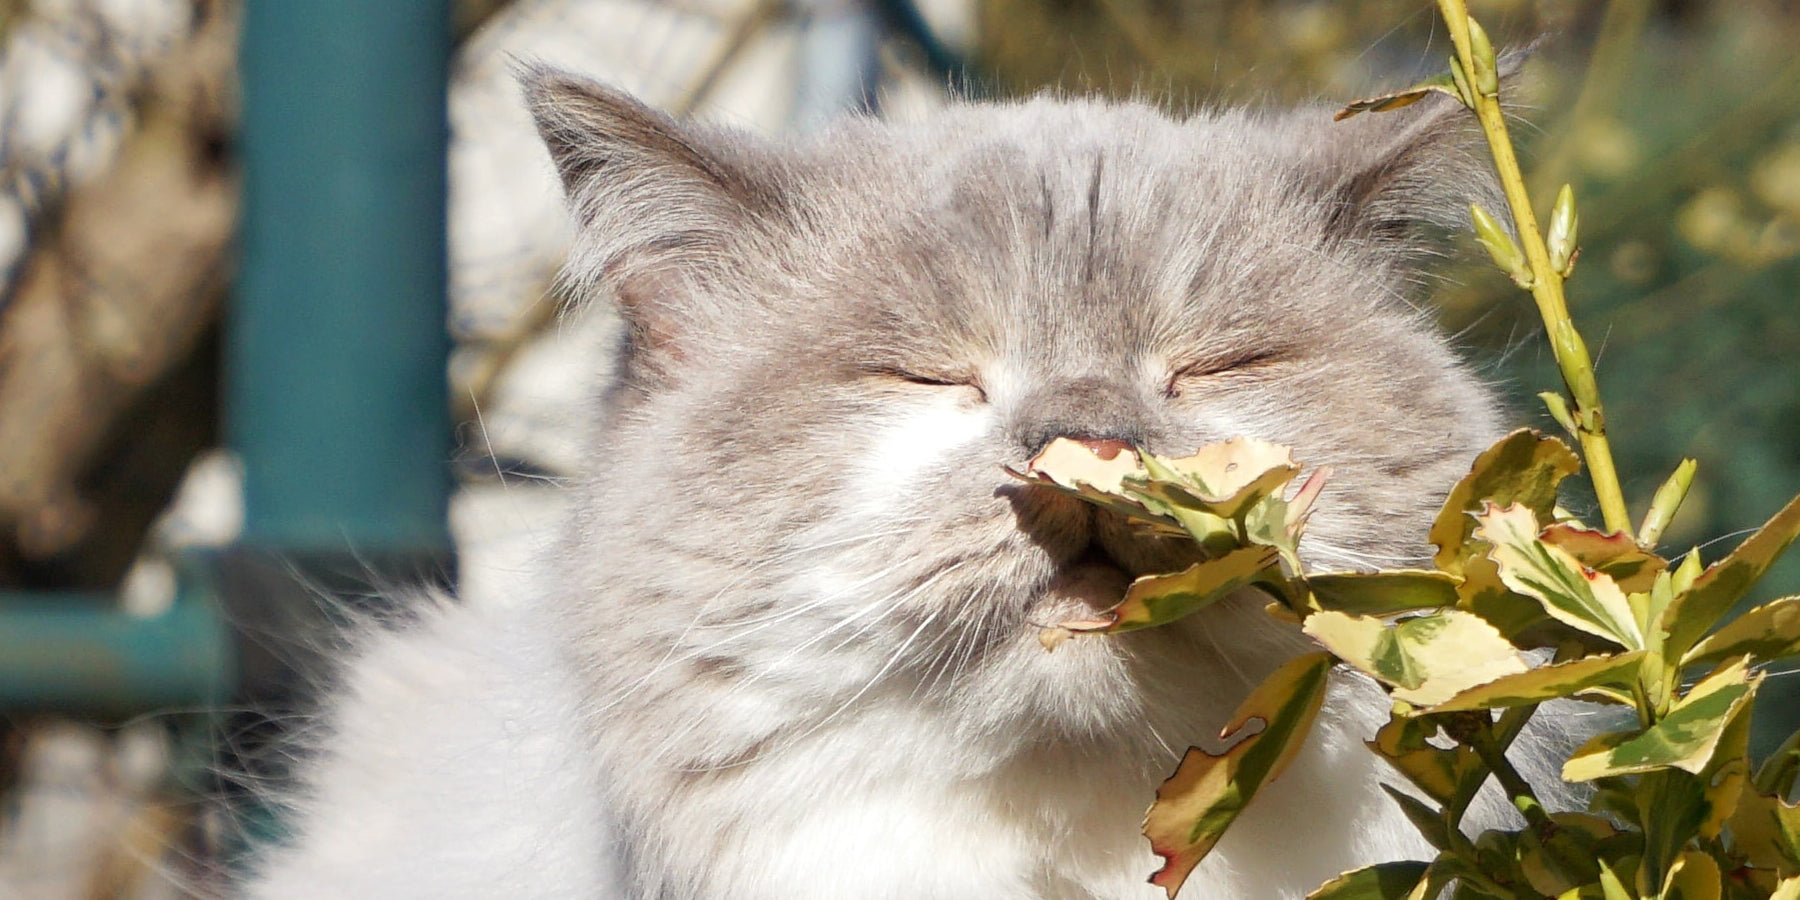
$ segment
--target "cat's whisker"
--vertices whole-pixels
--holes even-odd
[[[741,690],[756,683],[764,672],[778,670],[805,651],[844,627],[860,622],[852,632],[830,648],[829,652],[835,654],[865,637],[889,619],[907,610],[907,602],[932,588],[940,580],[970,561],[966,558],[941,569],[913,587],[894,591],[864,603],[860,608],[792,648],[773,663],[765,665],[762,669],[734,682],[733,689]],[[872,617],[865,619],[871,611],[877,614]]]
[[[938,582],[969,564],[976,557],[965,557],[939,569],[915,585],[902,591],[890,592],[887,596],[866,604],[865,609],[881,609],[884,615],[891,611],[904,611],[908,602],[936,586]],[[833,652],[839,651],[864,635],[868,629],[879,622],[867,623],[857,631],[831,648]],[[851,620],[847,619],[842,623],[834,626],[826,632],[834,631]],[[859,617],[864,613],[858,612],[853,618]]]
[[[858,626],[852,632],[830,648],[828,652],[835,654],[866,636],[890,618],[906,610],[906,602],[929,589],[939,579],[955,569],[958,565],[953,565],[937,572],[925,581],[901,593],[896,591],[864,603],[851,614],[842,618],[793,647],[771,663],[766,663],[750,674],[733,682],[731,686],[732,690],[744,690],[754,685],[768,673],[780,670],[802,653],[844,628],[854,625]],[[829,604],[827,600],[812,604],[814,608]]]
[[[1224,663],[1240,681],[1242,687],[1251,689],[1257,682],[1237,662],[1234,654],[1228,652],[1219,642],[1217,636],[1212,628],[1195,629],[1206,641],[1212,647],[1215,657]]]
[[[765,758],[775,752],[797,745],[829,724],[882,682],[887,674],[904,659],[913,644],[944,612],[940,607],[924,618],[889,656],[887,662],[866,681],[861,688],[841,703],[831,712],[801,732],[746,758],[722,766],[705,768],[697,771],[718,771],[723,769],[740,767]]]
[[[811,613],[868,584],[877,582],[905,564],[902,560],[838,590],[805,602],[782,608],[779,612],[754,620],[746,620],[747,626],[730,631],[714,642],[697,647],[684,647],[682,642],[700,627],[711,628],[724,627],[719,625],[701,626],[692,620],[652,668],[614,696],[610,701],[598,707],[595,712],[605,713],[631,697],[661,674],[677,666],[703,658],[736,641],[741,641],[768,627]]]
[[[1417,555],[1387,554],[1365,550],[1356,550],[1320,542],[1303,542],[1300,551],[1304,560],[1330,563],[1357,570],[1374,570],[1399,566],[1417,566],[1421,561]]]
[[[730,688],[735,691],[749,689],[769,673],[780,669],[800,653],[841,629],[854,623],[861,623],[853,632],[830,649],[834,654],[867,635],[896,613],[907,609],[907,601],[933,587],[936,583],[973,559],[965,558],[935,572],[925,580],[909,588],[895,590],[864,603],[857,610],[793,648],[773,663],[732,682]],[[831,715],[836,716],[879,683],[907,651],[920,634],[941,616],[944,610],[940,608],[929,614],[893,654],[888,663]],[[664,743],[666,750],[671,751],[685,742],[688,732],[684,731]],[[827,604],[834,598],[824,598],[809,605],[815,607]],[[823,725],[823,721],[807,732],[791,740],[797,741]],[[735,760],[726,767],[741,765],[753,759]],[[863,621],[871,611],[877,614]]]
[[[978,648],[989,641],[987,633],[999,614],[997,605],[987,602],[991,596],[990,591],[971,596],[965,607],[981,610],[976,621],[956,630],[953,646],[944,659],[944,664],[935,668],[929,679],[922,681],[916,693],[935,689],[940,685],[953,686],[959,683],[966,667],[973,663]]]

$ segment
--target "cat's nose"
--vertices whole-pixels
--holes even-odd
[[[1108,379],[1082,377],[1045,384],[1025,398],[1018,406],[1011,431],[1018,446],[1028,457],[1037,455],[1051,440],[1061,437],[1084,442],[1101,455],[1147,444],[1149,414],[1144,402],[1130,386]]]
[[[1106,438],[1077,438],[1077,442],[1083,445],[1101,459],[1110,461],[1115,458],[1121,453],[1128,453],[1133,451],[1132,445],[1122,440]]]

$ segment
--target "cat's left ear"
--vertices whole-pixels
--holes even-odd
[[[612,292],[629,327],[631,358],[657,370],[681,358],[697,331],[720,327],[737,313],[718,298],[724,293],[712,288],[733,278],[733,268],[749,255],[741,251],[778,218],[782,189],[772,181],[779,167],[757,155],[762,146],[748,136],[674,119],[610,87],[548,67],[528,66],[519,74],[525,96],[580,227],[566,272],[580,288],[604,283]]]
[[[1365,113],[1336,122],[1321,116],[1308,127],[1316,129],[1312,155],[1306,164],[1313,169],[1315,182],[1325,189],[1330,218],[1328,229],[1333,236],[1372,241],[1402,251],[1423,249],[1424,238],[1434,229],[1467,230],[1470,222],[1470,204],[1477,203],[1504,220],[1505,205],[1481,128],[1473,113],[1453,97],[1434,92],[1411,106],[1387,112]],[[1510,53],[1500,60],[1504,89],[1513,92],[1527,53]]]

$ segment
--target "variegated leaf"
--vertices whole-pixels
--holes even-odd
[[[1481,511],[1488,501],[1498,505],[1521,504],[1532,510],[1538,521],[1551,520],[1560,481],[1580,469],[1580,461],[1564,442],[1529,429],[1520,429],[1509,434],[1478,457],[1469,471],[1450,492],[1429,533],[1429,541],[1439,548],[1433,562],[1441,570],[1460,576],[1464,560],[1473,554],[1467,544],[1476,526],[1469,514]]]
[[[1394,697],[1419,707],[1428,707],[1444,701],[1473,686],[1528,669],[1517,650],[1490,625],[1475,615],[1457,610],[1442,610],[1389,623],[1378,618],[1323,611],[1307,618],[1303,630],[1348,663],[1392,687]]]
[[[1683,665],[1714,663],[1734,656],[1748,655],[1760,661],[1768,661],[1800,654],[1800,595],[1780,599],[1748,611],[1732,620],[1693,647],[1682,660]]]
[[[1439,731],[1439,721],[1429,716],[1404,717],[1395,715],[1378,731],[1374,740],[1366,742],[1368,746],[1434,801],[1460,815],[1467,802],[1488,776],[1488,769],[1474,750],[1459,744],[1445,749],[1432,745],[1427,740]]]
[[[1316,600],[1318,608],[1361,615],[1388,615],[1410,611],[1454,606],[1457,600],[1457,579],[1442,572],[1419,570],[1388,570],[1377,572],[1349,572],[1314,574],[1306,577],[1306,582]]]
[[[1664,610],[1657,624],[1664,635],[1665,653],[1670,659],[1683,657],[1744,594],[1800,533],[1800,496],[1796,496],[1757,531],[1724,558],[1706,569],[1694,579],[1691,588],[1678,594]]]
[[[1640,547],[1630,534],[1605,532],[1566,522],[1552,524],[1544,528],[1539,535],[1540,540],[1563,549],[1584,566],[1606,573],[1627,593],[1648,591],[1657,574],[1665,570],[1669,564],[1663,558]]]
[[[1561,697],[1573,697],[1609,687],[1628,693],[1644,661],[1645,652],[1640,650],[1609,656],[1585,657],[1537,667],[1472,687],[1431,708],[1431,713],[1497,708],[1537,703]]]
[[[1406,900],[1425,878],[1430,864],[1422,861],[1397,861],[1377,864],[1342,874],[1307,895],[1305,900]]]
[[[1404,107],[1417,102],[1433,92],[1443,93],[1462,102],[1453,76],[1449,72],[1423,81],[1408,89],[1379,95],[1355,101],[1348,104],[1333,117],[1339,121],[1364,112],[1383,112]]]
[[[1264,784],[1277,777],[1300,749],[1323,702],[1334,661],[1329,653],[1313,653],[1294,659],[1264,680],[1239,707],[1221,735],[1226,740],[1238,735],[1253,720],[1264,723],[1261,731],[1243,738],[1217,757],[1199,748],[1190,748],[1175,773],[1161,786],[1144,822],[1144,833],[1165,864],[1150,878],[1173,899],[1186,879]]]
[[[1729,725],[1751,699],[1762,675],[1750,675],[1741,659],[1700,681],[1672,708],[1668,715],[1648,728],[1635,733],[1607,733],[1593,739],[1577,750],[1563,766],[1563,778],[1571,782],[1588,781],[1601,777],[1642,773],[1670,767],[1697,774],[1706,769]]]
[[[1490,506],[1474,518],[1480,523],[1473,534],[1490,545],[1489,557],[1498,565],[1500,577],[1511,590],[1537,599],[1549,615],[1576,629],[1616,642],[1626,649],[1642,649],[1645,642],[1629,599],[1609,576],[1586,568],[1564,549],[1539,541],[1537,517],[1524,505]]]

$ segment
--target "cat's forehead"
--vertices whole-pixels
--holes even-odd
[[[819,270],[836,277],[822,298],[850,322],[963,340],[1010,341],[1072,352],[1103,349],[1139,354],[1174,334],[1198,338],[1192,320],[1202,318],[1226,332],[1254,313],[1242,301],[1242,286],[1294,273],[1319,232],[1319,208],[1283,182],[1293,162],[1276,154],[1268,127],[1246,116],[1175,121],[1142,107],[1037,102],[1020,106],[950,115],[921,128],[893,129],[868,125],[837,137],[832,158],[839,161],[825,202],[827,251],[839,257]]]
[[[1097,237],[1102,224],[1115,233],[1183,229],[1179,214],[1226,214],[1235,207],[1292,194],[1298,152],[1282,123],[1241,111],[1176,120],[1146,106],[1041,100],[995,108],[958,108],[926,123],[908,127],[862,125],[823,141],[814,153],[837,162],[831,189],[860,188],[886,207],[930,216],[949,225],[1015,229],[1014,238],[1073,229],[1077,236]]]

